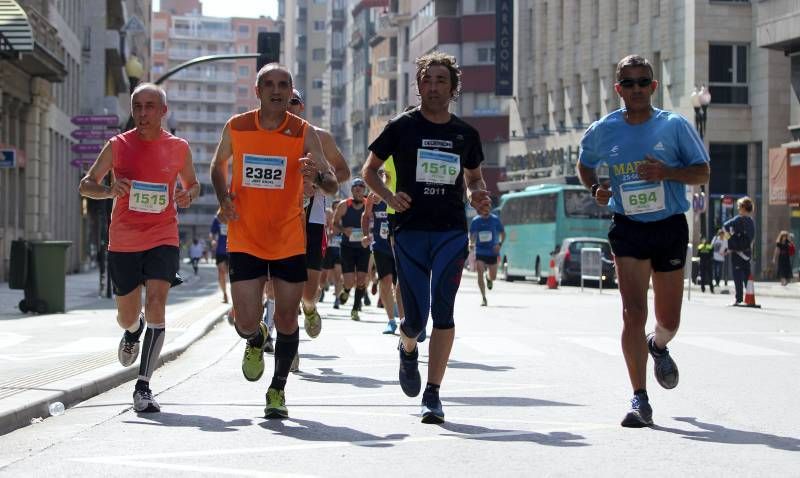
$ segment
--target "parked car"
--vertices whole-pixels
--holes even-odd
[[[563,284],[580,284],[581,274],[581,250],[584,248],[601,248],[602,273],[604,278],[603,283],[603,287],[612,287],[616,285],[616,279],[615,266],[610,245],[607,239],[592,237],[570,237],[564,239],[561,245],[556,249],[555,262],[558,269],[560,282]]]

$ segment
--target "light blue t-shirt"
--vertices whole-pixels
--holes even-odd
[[[625,215],[631,219],[642,222],[653,222],[687,211],[690,205],[686,197],[686,187],[684,183],[668,180],[661,182],[646,182],[639,179],[636,169],[648,154],[671,168],[680,168],[709,162],[708,154],[697,132],[682,115],[654,108],[651,118],[643,124],[631,125],[624,120],[624,109],[617,110],[592,124],[581,140],[579,163],[588,168],[595,168],[604,163],[608,164],[613,194],[608,206],[613,212]]]
[[[504,228],[498,217],[494,214],[490,214],[486,219],[479,215],[473,218],[470,225],[470,235],[476,235],[476,255],[491,256],[495,255],[494,248],[499,242],[500,238],[500,234],[504,232]]]

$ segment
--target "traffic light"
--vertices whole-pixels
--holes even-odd
[[[280,39],[280,34],[276,32],[259,32],[257,39],[257,50],[259,54],[257,61],[257,71],[261,69],[266,64],[279,61]]]

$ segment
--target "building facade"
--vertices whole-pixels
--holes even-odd
[[[515,2],[515,62],[518,66],[514,84],[516,100],[512,106],[507,174],[510,178],[500,188],[515,189],[532,183],[560,179],[573,174],[580,138],[589,124],[621,106],[614,89],[616,62],[632,52],[648,57],[660,84],[653,99],[654,106],[678,112],[691,120],[695,117],[691,94],[702,85],[711,92],[711,102],[707,109],[705,139],[711,158],[711,179],[707,186],[695,188],[694,193],[706,195],[706,209],[696,211],[693,227],[695,240],[714,233],[721,223],[735,213],[732,200],[747,194],[756,201],[757,251],[754,271],[764,271],[771,257],[778,225],[786,222],[788,207],[770,206],[765,199],[768,182],[766,160],[769,147],[789,141],[789,59],[780,52],[757,47],[755,42],[759,8],[766,2],[705,0],[699,1],[531,0]],[[560,178],[541,173],[549,168],[558,172]]]

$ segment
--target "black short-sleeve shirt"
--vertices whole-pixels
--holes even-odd
[[[393,225],[396,230],[406,229],[436,231],[455,230],[467,230],[465,210],[463,169],[474,169],[479,167],[484,158],[478,131],[455,115],[451,115],[450,122],[443,124],[429,122],[417,109],[402,114],[391,120],[384,130],[369,148],[378,158],[385,161],[389,156],[393,157],[397,179],[395,192],[404,192],[411,197],[411,207],[406,211],[394,214]]]

